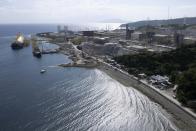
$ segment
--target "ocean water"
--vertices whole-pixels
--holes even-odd
[[[72,24],[69,23],[65,24],[14,24],[0,24],[0,37],[10,36],[14,36],[18,33],[20,32],[26,35],[30,34],[34,34],[40,32],[56,32],[57,30],[57,26],[60,25],[62,29],[64,25],[69,27],[68,28],[68,29],[73,31],[90,30],[109,30],[118,29],[119,27],[122,23],[91,23],[83,24],[85,23],[77,24]]]
[[[14,38],[14,35],[20,28],[24,34],[28,34],[43,31],[53,31],[57,28],[51,27],[45,27],[36,29],[35,26],[30,25],[18,28],[14,26],[0,27],[1,34],[0,39],[0,131],[82,131],[93,130],[104,131],[171,131],[178,130],[170,119],[171,116],[158,105],[136,90],[131,87],[126,87],[121,84],[103,72],[97,69],[73,68],[65,68],[57,67],[56,65],[70,62],[70,60],[65,56],[61,54],[45,55],[40,59],[33,57],[31,46],[18,51],[14,51],[9,47]],[[40,74],[40,69],[45,69],[48,71],[44,74]]]
[[[20,32],[26,35],[31,34],[37,33],[40,32],[52,32],[57,31],[57,25],[55,24],[14,24],[16,25],[12,24],[4,24],[0,25],[0,37],[7,37],[14,36],[19,32]]]

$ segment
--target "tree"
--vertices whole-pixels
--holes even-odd
[[[196,100],[196,68],[192,68],[190,69],[187,71],[186,71],[180,75],[177,79],[178,88],[177,91],[177,97],[179,101],[186,105],[188,101],[192,100]]]

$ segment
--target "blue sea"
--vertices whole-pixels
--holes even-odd
[[[11,43],[14,39],[16,33],[20,32],[26,35],[33,34],[39,32],[46,32],[56,31],[56,25],[0,25],[0,131],[89,131],[160,131],[173,131],[178,129],[176,127],[170,119],[171,116],[160,106],[138,91],[131,87],[126,87],[115,80],[103,72],[97,69],[73,68],[62,68],[57,66],[58,64],[69,63],[70,61],[67,56],[60,54],[44,55],[41,59],[33,58],[31,45],[28,47],[21,50],[15,51],[10,48]],[[47,69],[46,73],[40,75],[40,69]]]

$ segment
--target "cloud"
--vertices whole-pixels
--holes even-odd
[[[146,1],[142,0],[0,0],[0,11],[1,23],[9,22],[22,23],[61,23],[84,22],[92,22],[101,21],[107,19],[122,19],[132,21],[140,20],[145,19],[149,17],[152,19],[158,19],[167,18],[167,14],[168,6],[170,6],[171,10],[171,15],[174,17],[193,16],[195,15],[196,9],[194,5],[196,5],[196,1],[192,0],[182,1],[176,0],[164,0],[166,1],[158,0],[150,0]]]

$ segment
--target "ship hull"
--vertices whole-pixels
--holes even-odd
[[[17,43],[15,42],[11,44],[11,48],[14,50],[22,49],[24,46],[24,44],[22,43]]]
[[[42,54],[41,56],[41,52],[33,52],[33,55],[38,58],[41,58]]]

